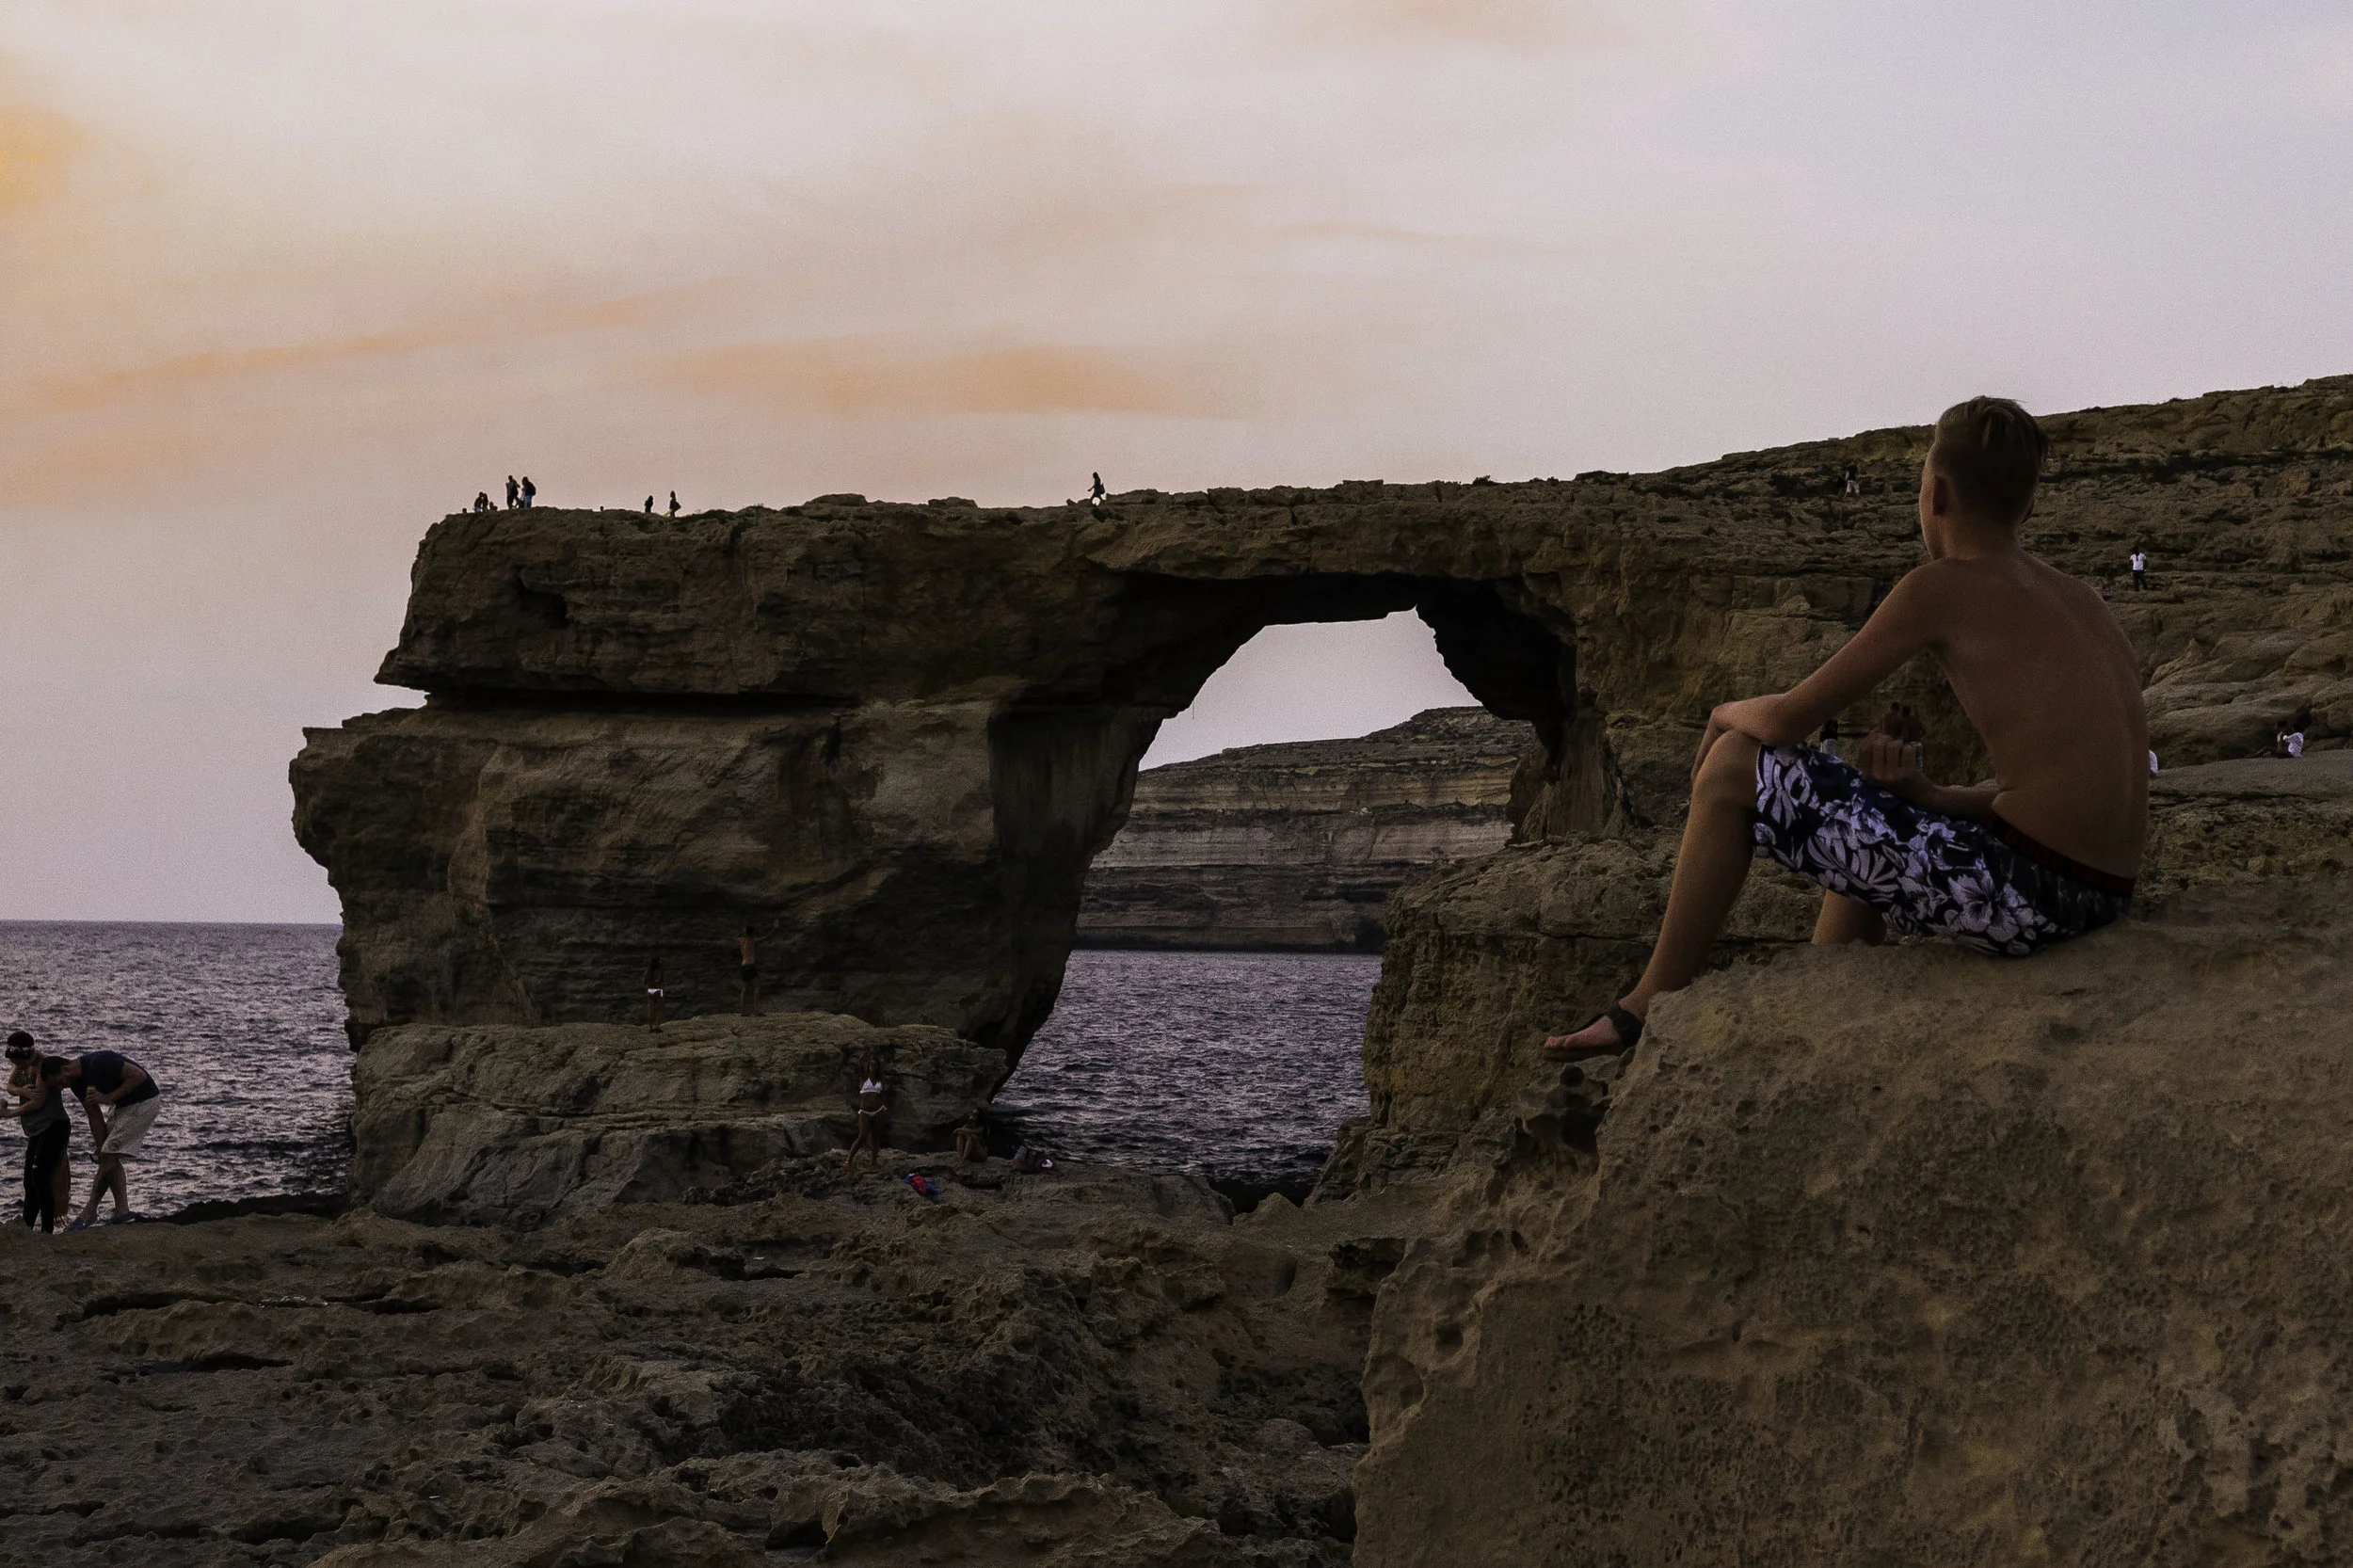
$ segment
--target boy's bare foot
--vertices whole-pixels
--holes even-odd
[[[1567,1062],[1594,1056],[1617,1054],[1639,1043],[1645,1020],[1621,1005],[1612,1005],[1592,1022],[1570,1033],[1547,1038],[1542,1047],[1547,1059]]]

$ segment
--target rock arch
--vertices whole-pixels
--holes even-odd
[[[1599,828],[1619,806],[1594,705],[1578,685],[1573,615],[1453,551],[1322,548],[1323,529],[1274,537],[1259,503],[1193,504],[1180,498],[1114,511],[987,512],[961,505],[886,506],[840,498],[802,507],[673,520],[551,510],[445,519],[422,547],[407,621],[380,679],[424,690],[427,703],[314,732],[293,768],[300,841],[327,866],[344,904],[344,979],[355,1038],[394,1022],[545,1022],[632,1016],[647,957],[658,953],[681,1011],[723,1011],[735,1000],[731,934],[745,922],[776,932],[762,952],[764,984],[773,1006],[845,1012],[880,1023],[932,1022],[1016,1054],[1055,1001],[1087,866],[1121,825],[1143,751],[1219,665],[1267,625],[1420,613],[1455,677],[1500,715],[1530,721],[1547,746],[1538,819]],[[1226,547],[1199,564],[1128,558],[1156,533],[1176,544],[1204,520],[1229,525]],[[1420,504],[1437,522],[1450,508],[1435,495]]]

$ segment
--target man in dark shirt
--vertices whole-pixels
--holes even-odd
[[[132,1219],[121,1160],[137,1152],[160,1108],[160,1091],[152,1077],[138,1064],[118,1052],[101,1050],[68,1058],[52,1058],[43,1064],[43,1082],[58,1084],[82,1099],[97,1150],[97,1175],[83,1211],[70,1228],[82,1230],[95,1224],[101,1194],[111,1192],[115,1202],[110,1224]]]

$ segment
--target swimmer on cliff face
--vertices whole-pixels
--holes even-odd
[[[1703,970],[1755,855],[1765,855],[1825,887],[1815,943],[1881,942],[1887,933],[1945,936],[1987,953],[2018,956],[2117,920],[2129,905],[2147,832],[2148,744],[2136,655],[2097,593],[2025,552],[2016,532],[2031,512],[2046,438],[2026,411],[2006,399],[1977,398],[1943,415],[1922,472],[1917,509],[1929,561],[1902,578],[1849,644],[1791,691],[1722,704],[1710,714],[1692,770],[1692,801],[1661,932],[1639,984],[1590,1024],[1544,1045],[1558,1061],[1616,1052],[1637,1043],[1655,998],[1685,986]],[[1883,728],[1863,739],[1857,768],[1799,743],[1923,650],[1932,653],[1991,754],[1996,783],[1977,789],[1934,784],[1921,773],[1914,743]]]
[[[747,921],[735,940],[739,948],[739,1011],[746,1016],[760,1016],[760,982],[755,944],[773,936],[777,927],[772,926],[766,933],[759,932]]]

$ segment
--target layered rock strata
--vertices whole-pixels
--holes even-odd
[[[1350,1476],[1366,1434],[1357,1385],[1374,1290],[1413,1233],[1418,1210],[1357,1204],[1305,1213],[1277,1201],[1238,1222],[1197,1179],[1080,1167],[956,1186],[941,1165],[892,1155],[888,1177],[844,1181],[827,1159],[785,1159],[685,1202],[571,1212],[542,1226],[420,1226],[369,1213],[133,1225],[55,1239],[0,1226],[0,1312],[8,1325],[0,1439],[11,1477],[1,1558],[56,1568],[334,1564],[336,1568],[545,1568],[557,1563],[704,1568],[813,1560],[880,1564],[949,1560],[981,1568],[1338,1568],[1354,1528]],[[944,1184],[936,1203],[894,1179],[912,1163]]]
[[[1686,731],[1718,699],[1787,686],[1843,641],[1919,553],[1912,496],[1926,433],[1915,426],[1669,471],[1510,485],[1381,485],[1123,495],[1100,509],[878,504],[836,495],[795,507],[673,519],[540,510],[444,519],[421,548],[405,625],[379,679],[426,692],[426,706],[316,732],[294,768],[296,829],[344,901],[344,982],[356,1037],[390,1022],[533,1023],[626,1018],[654,954],[686,1013],[733,1005],[735,930],[774,930],[764,959],[779,1004],[943,1027],[1013,1054],[1051,1008],[1088,867],[1124,820],[1139,756],[1215,667],[1266,624],[1420,612],[1452,672],[1497,715],[1531,724],[1545,752],[1522,834],[1555,840],[1673,813]],[[2310,733],[2340,740],[2329,649],[2353,534],[2353,377],[2050,418],[2055,457],[2030,536],[2061,568],[2117,583],[2134,544],[2154,553],[2158,588],[2117,602],[2159,686],[2158,746],[2169,763],[2208,760],[2240,744],[2246,724],[2213,712],[2311,703]],[[1937,771],[1974,777],[1983,758],[1942,682],[1921,663],[1881,692],[1926,715]],[[1864,474],[1865,494],[1842,494],[1846,465]]]
[[[2341,1132],[2353,1092],[2341,1019],[2353,1005],[2353,889],[2340,881],[2198,889],[2162,913],[2000,968],[1947,946],[1809,951],[1721,972],[1661,1002],[1596,1131],[1569,1125],[1455,1179],[1453,1222],[1411,1247],[1379,1300],[1366,1384],[1372,1448],[1359,1471],[1358,1567],[1690,1563],[2329,1563],[2353,1553],[2343,1457],[2353,1443],[2353,1353],[2340,1326],[2353,1286],[2353,1155]]]
[[[1127,822],[1088,872],[1077,929],[1080,945],[1172,949],[1378,950],[1383,940],[1382,909],[1394,890],[1431,867],[1482,857],[1509,840],[1513,782],[1523,756],[1536,744],[1529,726],[1497,719],[1480,707],[1430,710],[1402,724],[1356,739],[1245,746],[1139,773]]]

